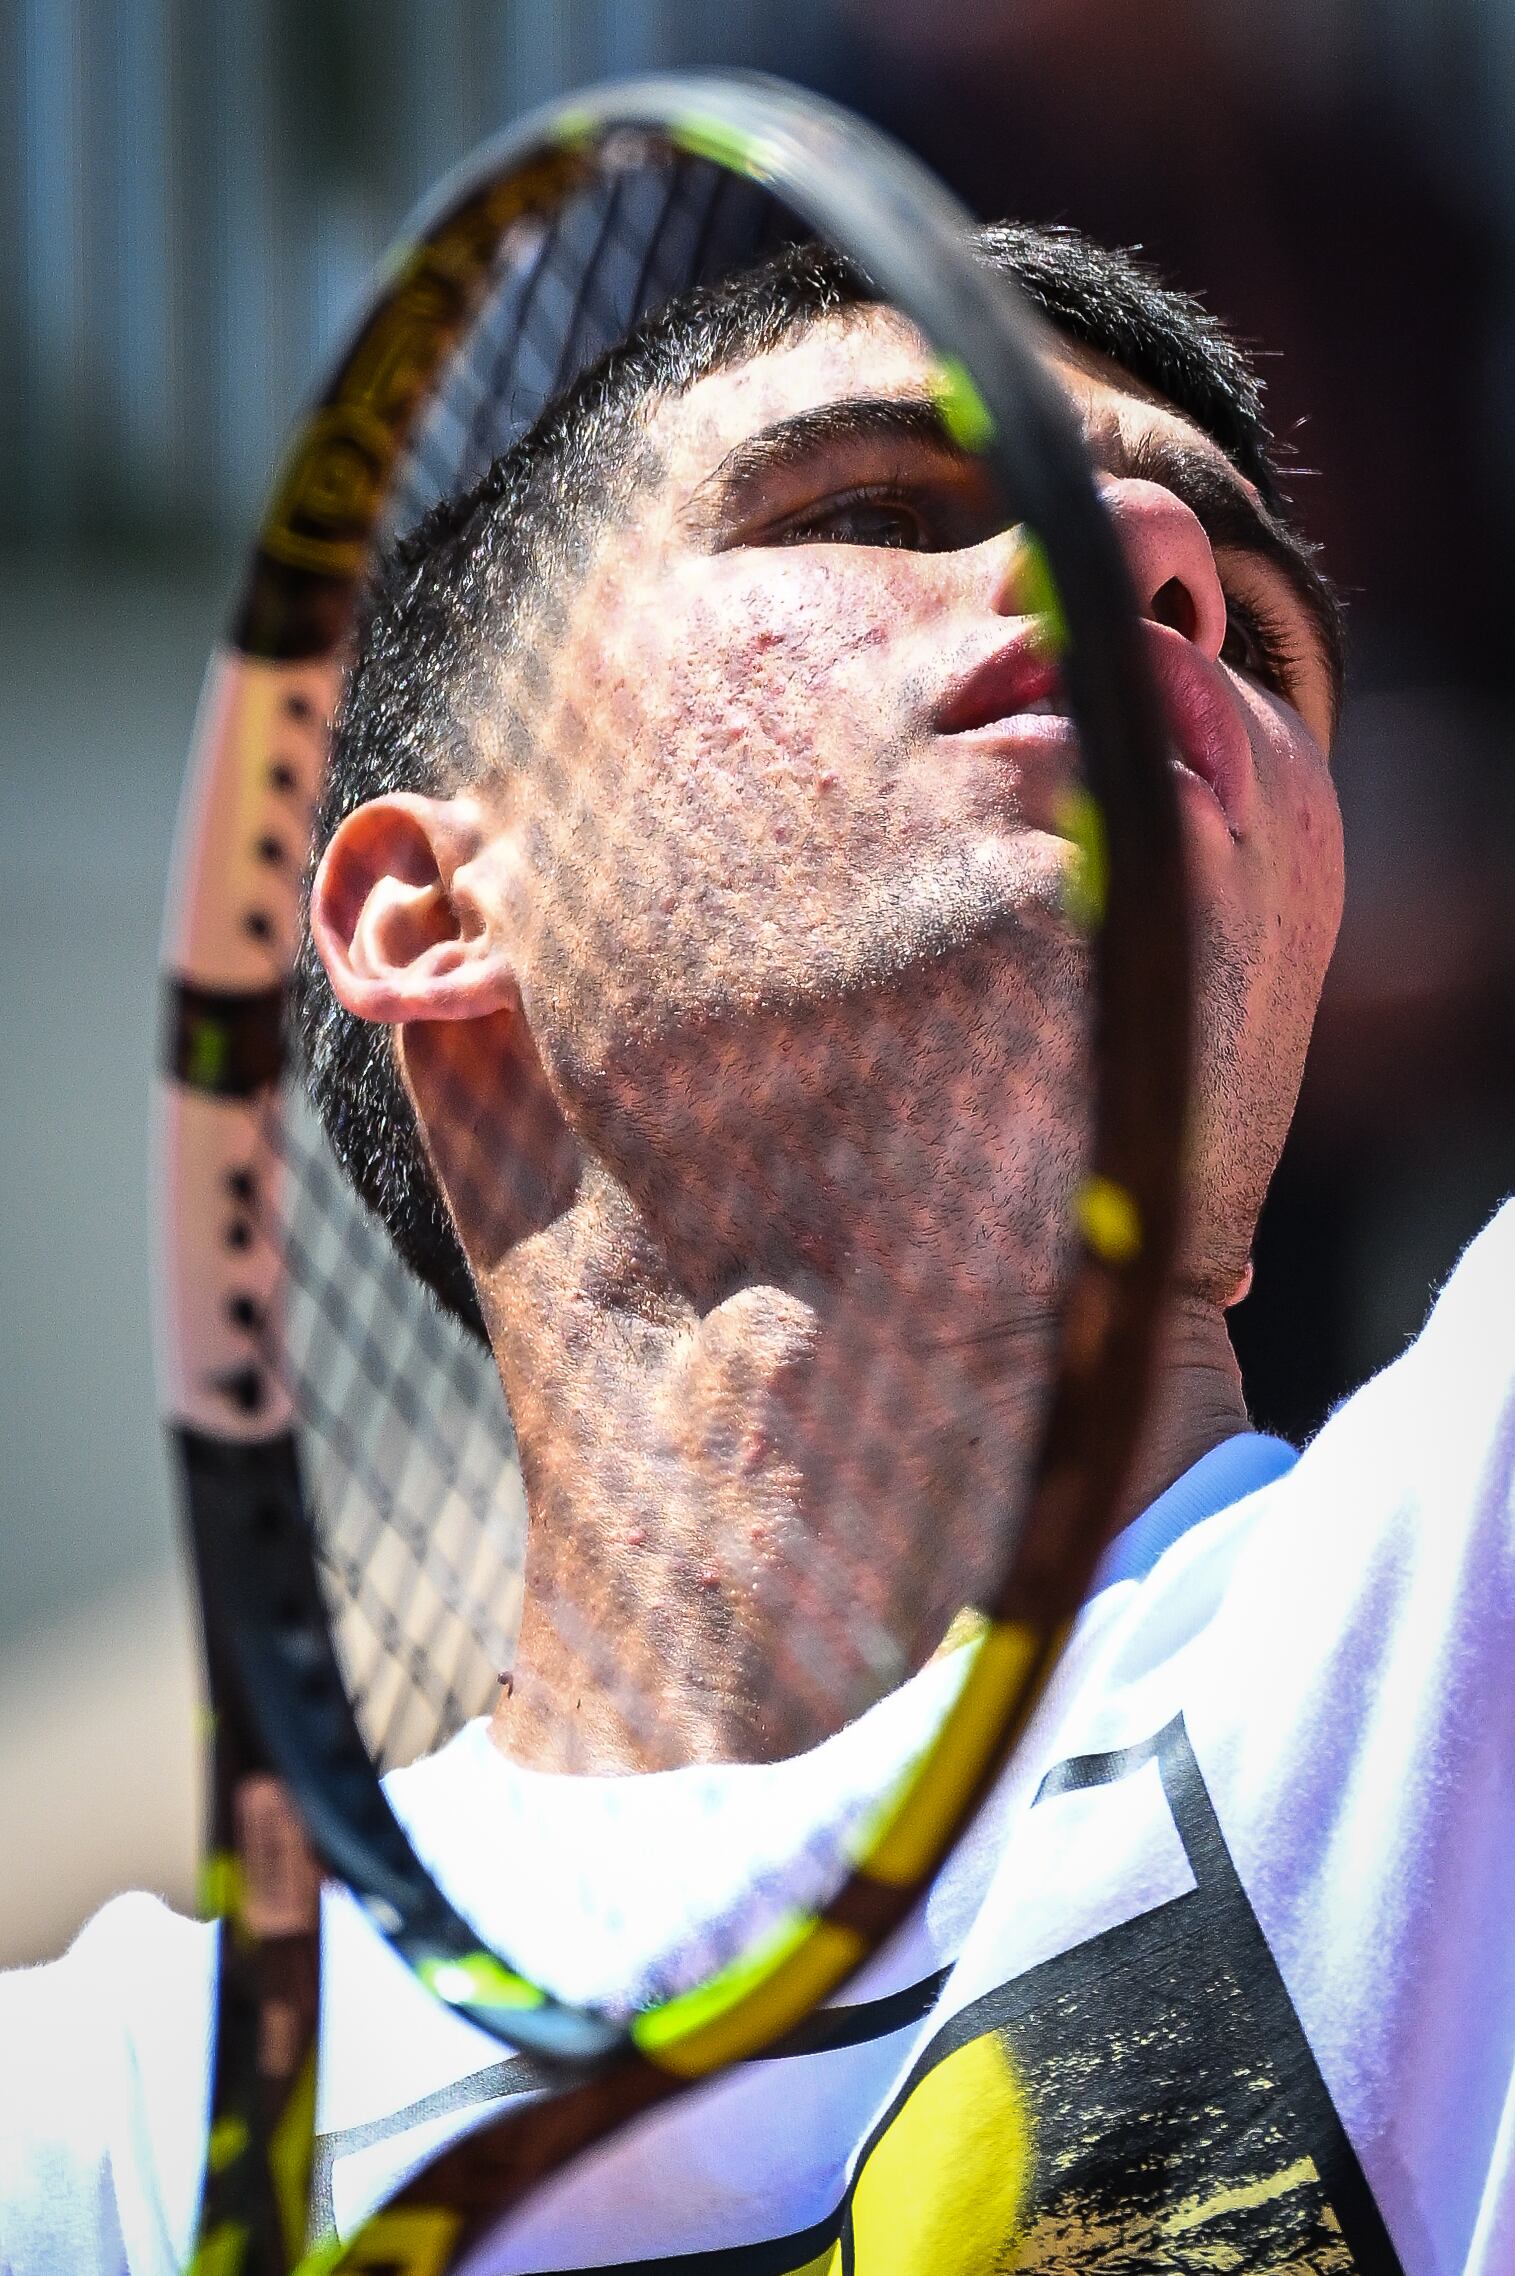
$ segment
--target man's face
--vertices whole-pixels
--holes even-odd
[[[598,551],[532,709],[532,735],[555,764],[528,767],[502,788],[523,1004],[556,1091],[584,1140],[657,1213],[655,1163],[677,1163],[691,1225],[752,1174],[779,1271],[786,1246],[827,1270],[827,1222],[876,1225],[878,1253],[935,1251],[992,1278],[1076,1172],[1059,1118],[1076,1113],[1086,954],[1065,912],[1071,850],[1062,818],[1077,755],[1027,604],[1023,539],[1001,529],[980,469],[948,444],[931,412],[932,363],[916,333],[887,310],[835,317],[657,407],[649,431],[661,471]],[[1334,694],[1303,577],[1249,530],[1256,497],[1211,441],[1110,367],[1070,350],[1053,367],[1086,433],[1133,570],[1156,677],[1169,712],[1197,912],[1199,1099],[1189,1273],[1219,1297],[1234,1285],[1290,1114],[1341,902],[1341,833],[1326,757]],[[754,1229],[732,1220],[732,1270]]]

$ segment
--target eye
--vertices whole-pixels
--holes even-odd
[[[1292,692],[1295,658],[1286,630],[1271,613],[1228,594],[1227,599],[1227,633],[1220,652],[1220,660],[1236,672],[1259,681],[1288,698]]]
[[[794,520],[779,535],[780,544],[825,543],[902,550],[929,550],[931,542],[921,512],[897,496],[859,492],[832,500]]]

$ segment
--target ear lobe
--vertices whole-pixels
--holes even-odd
[[[312,937],[339,1002],[358,1017],[387,1025],[480,1018],[504,1007],[513,997],[515,972],[473,894],[454,890],[460,874],[485,846],[479,810],[470,799],[434,799],[400,792],[371,801],[341,822],[326,849],[312,885],[310,912]]]

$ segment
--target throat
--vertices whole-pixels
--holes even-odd
[[[698,1763],[773,1761],[812,1749],[929,1660],[997,1560],[996,1515],[1014,1508],[1038,1404],[1045,1335],[919,1344],[902,1368],[897,1320],[876,1292],[860,1305],[820,1306],[773,1287],[747,1287],[700,1317],[608,1321],[559,1359],[550,1393],[539,1369],[535,1399],[513,1395],[531,1511],[523,1618],[517,1651],[492,1722],[494,1742],[523,1767],[608,1775]]]

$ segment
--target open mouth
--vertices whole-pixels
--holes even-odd
[[[1249,740],[1221,668],[1171,628],[1148,621],[1144,626],[1150,665],[1168,725],[1175,769],[1202,787],[1234,840],[1240,835],[1251,777]],[[1059,671],[1037,641],[1022,634],[1011,639],[957,682],[938,709],[934,725],[940,735],[962,738],[978,748],[1001,746],[1008,752],[1075,745],[1076,731]]]
[[[948,691],[932,722],[938,734],[971,735],[985,730],[1010,728],[1018,719],[1037,717],[1068,720],[1058,667],[1046,654],[1040,639],[1022,631],[969,671]]]

